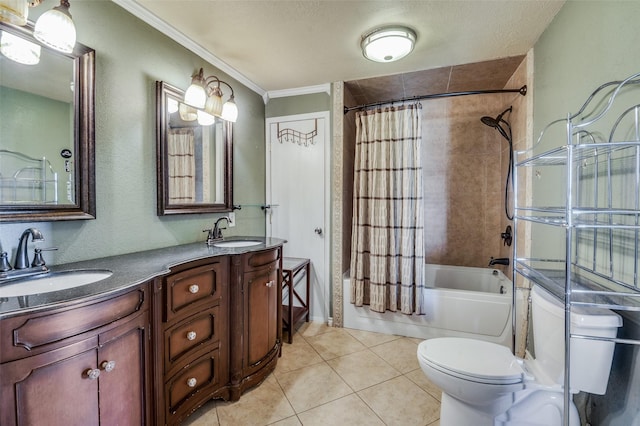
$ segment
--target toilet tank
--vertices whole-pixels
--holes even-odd
[[[550,293],[538,285],[534,285],[531,291],[535,362],[558,384],[564,384],[564,304]],[[572,392],[582,391],[597,394],[605,394],[610,372],[615,343],[611,342],[591,339],[571,338],[571,367],[570,376]],[[614,338],[617,334],[617,330],[622,324],[622,318],[617,314],[607,309],[594,307],[573,306],[571,312],[571,332],[574,334]]]

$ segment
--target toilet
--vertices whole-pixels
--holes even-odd
[[[417,354],[419,363],[425,375],[442,390],[440,426],[482,426],[487,425],[554,426],[563,424],[564,398],[564,304],[540,286],[534,285],[531,291],[532,317],[535,358],[528,355],[524,360],[515,357],[507,347],[493,343],[473,339],[449,337],[426,340],[419,344]],[[571,393],[586,392],[597,394],[605,394],[609,376],[615,343],[601,340],[571,338]],[[571,316],[572,334],[614,338],[623,321],[619,315],[607,309],[581,306],[572,308]],[[576,407],[571,401],[570,426],[580,426],[580,420]]]

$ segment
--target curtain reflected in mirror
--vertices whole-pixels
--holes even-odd
[[[156,82],[157,100],[157,152],[158,174],[158,215],[193,213],[218,212],[230,211],[232,206],[231,173],[231,123],[217,119],[211,124],[200,124],[196,110],[182,103],[182,91],[162,82]]]

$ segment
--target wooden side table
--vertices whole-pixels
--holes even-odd
[[[282,303],[282,315],[283,329],[288,332],[288,343],[292,344],[294,327],[304,316],[306,322],[309,321],[310,276],[310,259],[287,257],[283,257],[283,280],[282,284],[283,300],[285,294],[288,295],[288,300]],[[296,278],[302,274],[306,275],[306,297],[302,298],[295,289],[297,282],[303,281]],[[296,301],[302,306],[294,306],[294,301]]]

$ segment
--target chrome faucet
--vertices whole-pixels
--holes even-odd
[[[42,234],[38,229],[34,228],[27,228],[22,234],[20,238],[19,243],[16,254],[14,265],[14,270],[26,269],[30,267],[28,254],[27,250],[28,240],[30,234],[33,242],[41,242],[45,240]]]
[[[491,257],[488,266],[498,265],[503,265],[508,266],[510,263],[510,259],[508,258],[495,258]]]
[[[222,231],[222,229],[227,229],[225,228],[221,228],[219,224],[221,220],[227,220],[227,226],[229,222],[229,218],[225,216],[224,216],[222,217],[221,217],[215,222],[213,230],[213,238],[217,240],[223,238]]]
[[[220,221],[224,219],[229,223],[229,217],[223,216],[216,220],[212,229],[206,229],[202,232],[208,232],[208,234],[206,242],[207,246],[211,246],[215,241],[219,241],[223,239],[222,230],[227,228],[220,228]]]

